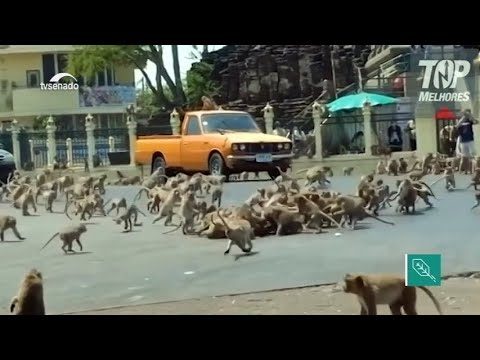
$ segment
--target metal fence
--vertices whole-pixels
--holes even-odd
[[[414,114],[410,112],[398,113],[400,112],[393,112],[395,113],[372,114],[372,129],[377,138],[377,143],[382,146],[391,148],[394,151],[406,151],[411,150],[410,147],[409,138],[405,131],[408,121],[414,118]]]
[[[66,130],[62,131],[55,131],[56,145],[56,153],[57,159],[63,161],[67,162],[67,145],[66,141],[69,137],[72,141],[72,165],[78,165],[83,164],[85,159],[88,155],[87,146],[86,135],[86,131],[82,130]]]
[[[365,152],[365,148],[363,128],[364,120],[363,116],[357,112],[353,112],[355,113],[338,115],[327,118],[322,129],[322,144],[325,155],[354,154]]]
[[[109,164],[108,151],[109,153],[109,137],[111,136],[115,139],[115,144],[114,151],[129,151],[129,140],[128,129],[124,128],[113,128],[111,129],[94,129],[95,145],[96,153],[100,158],[103,165]]]
[[[44,167],[48,164],[47,147],[47,135],[45,131],[33,131],[29,132],[27,137],[32,143],[33,151],[31,160],[36,168],[40,167]]]

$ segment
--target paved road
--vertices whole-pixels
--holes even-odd
[[[113,306],[147,303],[323,283],[336,282],[347,272],[403,272],[405,252],[441,253],[443,257],[443,273],[480,269],[480,241],[474,236],[480,214],[468,211],[473,202],[473,190],[446,193],[439,182],[435,187],[438,199],[434,208],[412,216],[396,214],[390,209],[383,212],[384,218],[396,222],[395,227],[372,220],[362,222],[362,228],[355,231],[343,230],[341,236],[335,236],[333,229],[323,234],[260,238],[254,244],[257,255],[235,260],[234,256],[223,256],[225,240],[212,240],[195,237],[183,237],[180,232],[162,236],[164,229],[160,223],[151,226],[151,219],[144,221],[144,226],[135,228],[135,233],[124,234],[121,227],[108,218],[95,218],[96,225],[91,225],[83,238],[84,250],[88,253],[65,256],[60,249],[60,243],[57,239],[41,252],[39,250],[49,237],[69,221],[63,214],[46,214],[42,207],[38,216],[22,217],[18,210],[12,210],[17,215],[20,233],[28,238],[23,242],[14,242],[13,233],[6,233],[6,242],[0,244],[0,306],[6,313],[9,301],[16,291],[23,274],[31,267],[36,266],[44,273],[47,311],[51,313],[78,311]],[[259,182],[227,183],[225,205],[238,203],[264,183]],[[339,177],[332,180],[333,189],[352,192],[359,177]],[[123,195],[131,199],[137,190],[132,187],[111,187],[106,197]],[[0,212],[13,213],[10,205],[0,203]],[[458,177],[458,187],[465,187],[468,178]],[[238,254],[239,250],[234,248],[231,253]],[[62,204],[58,203],[56,209],[61,210]],[[418,209],[424,209],[420,201]]]

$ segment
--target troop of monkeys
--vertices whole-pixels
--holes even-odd
[[[397,199],[397,210],[405,213],[414,212],[417,200],[421,198],[427,206],[432,206],[428,198],[434,195],[430,186],[444,178],[447,191],[455,189],[454,172],[466,170],[465,159],[449,158],[429,153],[420,161],[416,161],[409,170],[405,159],[380,161],[372,174],[362,176],[355,195],[346,195],[326,189],[333,171],[324,165],[298,171],[296,175],[304,173],[305,183],[300,185],[299,180],[280,170],[280,176],[274,180],[272,185],[257,189],[244,203],[238,206],[221,207],[225,176],[196,174],[189,176],[181,173],[169,178],[158,170],[146,178],[119,176],[119,184],[140,184],[141,188],[135,197],[134,202],[145,193],[148,197],[147,211],[155,215],[153,223],[165,218],[164,226],[174,226],[170,233],[182,227],[183,234],[195,234],[213,239],[228,238],[225,254],[235,245],[245,253],[250,253],[253,247],[252,242],[255,238],[273,234],[279,236],[307,232],[321,233],[324,228],[334,225],[340,229],[348,223],[353,230],[358,221],[371,217],[388,224],[395,225],[378,217],[378,211]],[[103,196],[106,176],[79,178],[76,182],[68,175],[52,180],[52,173],[46,170],[33,179],[15,172],[7,184],[3,184],[1,195],[7,197],[27,216],[30,204],[36,212],[35,205],[39,196],[43,197],[47,211],[52,211],[52,204],[59,192],[65,193],[66,201],[64,212],[68,216],[68,210],[72,205],[82,221],[89,220],[95,213],[106,215],[116,209],[117,217],[113,220],[119,224],[123,223],[125,231],[132,231],[132,223],[137,226],[138,213],[144,215],[133,202],[129,207],[125,198],[103,201]],[[405,286],[404,277],[392,275],[347,274],[344,278],[343,291],[357,295],[361,308],[361,314],[375,315],[377,304],[388,304],[392,314],[400,315],[402,307],[406,314],[416,314],[416,288]],[[10,310],[16,314],[44,314],[42,274],[33,268],[23,279],[18,295],[12,300]],[[56,236],[60,237],[64,253],[71,251],[74,240],[82,248],[79,238],[87,229],[85,224],[70,225],[53,235],[44,247]],[[2,242],[5,230],[11,228],[17,237],[23,240],[16,227],[16,218],[2,215],[0,219],[0,233]],[[408,175],[403,179],[397,181],[397,191],[391,191],[381,179],[375,180],[375,174]],[[473,173],[470,186],[480,185],[480,158],[465,173]],[[440,174],[444,175],[429,185],[420,179],[427,174]],[[441,315],[442,311],[437,300],[427,288],[419,287],[431,298]],[[476,192],[475,208],[480,205],[480,192]],[[343,175],[351,175],[353,168],[343,168]]]

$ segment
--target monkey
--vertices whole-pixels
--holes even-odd
[[[455,184],[455,179],[454,172],[453,168],[449,166],[445,168],[443,176],[433,182],[430,186],[432,186],[442,179],[445,179],[445,187],[447,191],[451,191],[455,189],[456,185]]]
[[[167,226],[171,224],[172,218],[174,213],[173,210],[177,202],[181,201],[181,196],[179,190],[175,189],[174,189],[167,197],[164,202],[161,206],[159,210],[158,216],[153,220],[152,224],[153,224],[160,220],[164,217],[166,217],[166,219],[164,225]]]
[[[140,225],[142,224],[137,222],[138,218],[138,213],[142,214],[143,216],[147,216],[142,212],[141,212],[135,204],[131,204],[120,216],[112,220],[118,224],[120,224],[124,221],[124,230],[127,232],[132,231],[132,215],[134,218],[133,225],[136,226],[142,226]]]
[[[457,156],[453,157],[447,158],[446,163],[447,165],[452,167],[454,170],[455,171],[460,171],[460,164],[461,158]]]
[[[390,159],[387,163],[387,174],[390,175],[398,176],[399,164],[397,160],[395,159]]]
[[[136,185],[141,183],[141,179],[140,176],[136,175],[135,176],[125,177],[126,178],[121,178],[113,182],[114,185]]]
[[[388,304],[392,315],[402,315],[401,308],[403,307],[404,312],[408,315],[417,315],[416,304],[416,288],[423,290],[431,299],[440,315],[443,314],[439,302],[428,288],[421,286],[405,286],[405,278],[397,275],[383,274],[345,274],[344,281],[343,292],[357,295],[361,308],[360,315],[377,315],[377,305],[384,304]]]
[[[471,209],[472,210],[479,206],[480,206],[480,191],[476,191],[475,193],[475,197],[476,203]]]
[[[306,169],[302,169],[296,172],[297,175],[303,172],[306,172],[305,176],[307,180],[306,181],[304,185],[305,187],[311,185],[316,182],[321,186],[325,186],[326,184],[330,184],[330,182],[326,177],[326,173],[323,169],[323,167],[318,166],[314,166],[314,167]],[[332,170],[327,167],[327,171],[329,169],[330,171]]]
[[[409,208],[412,207],[412,213],[416,212],[415,211],[415,203],[418,195],[417,191],[413,185],[412,181],[408,179],[404,179],[400,184],[397,193],[393,199],[389,199],[386,201],[391,201],[399,197],[398,204],[396,211],[398,211],[404,208],[406,213],[409,214]]]
[[[206,193],[210,194],[210,192],[212,197],[211,200],[212,205],[216,202],[218,203],[217,207],[220,207],[223,194],[223,190],[221,186],[217,185],[212,185],[209,183],[207,183],[205,188],[206,192]]]
[[[262,217],[268,221],[276,225],[276,235],[278,236],[298,234],[304,231],[305,216],[297,212],[289,211],[286,207],[282,206],[272,206],[262,209]]]
[[[107,215],[111,214],[109,213],[115,209],[116,209],[116,215],[118,216],[120,208],[123,208],[125,211],[127,208],[127,203],[125,198],[123,197],[121,198],[116,198],[108,200],[105,202],[104,207],[108,204],[111,203],[110,208],[106,213]]]
[[[472,162],[472,171],[474,172],[478,169],[480,169],[480,156],[476,156]]]
[[[36,269],[31,269],[24,277],[20,285],[17,295],[12,298],[10,305],[10,313],[14,313],[16,315],[45,315],[45,309],[43,287],[43,281],[42,274]]]
[[[268,199],[266,198],[265,189],[257,189],[255,193],[250,196],[245,202],[245,204],[252,206],[267,201]]]
[[[56,180],[59,186],[58,185],[58,189],[60,192],[64,192],[65,189],[73,185],[74,184],[74,180],[72,176],[68,175],[66,175],[56,179]]]
[[[225,175],[201,175],[203,180],[213,185],[222,185],[226,182],[227,178]]]
[[[402,157],[400,158],[399,159],[399,172],[401,173],[405,173],[407,172],[408,164],[406,160]]]
[[[354,167],[344,167],[343,170],[343,175],[346,176],[351,176],[352,173],[354,169]]]
[[[337,197],[333,203],[327,206],[328,207],[322,210],[326,211],[329,207],[331,210],[331,216],[334,217],[342,214],[342,220],[340,223],[340,225],[344,224],[348,218],[350,222],[351,229],[354,230],[357,222],[367,217],[371,217],[379,221],[390,225],[394,225],[394,223],[386,221],[373,214],[368,213],[365,208],[365,200],[360,197],[342,195]]]
[[[49,212],[53,212],[52,206],[57,197],[57,192],[52,190],[46,190],[42,192],[42,195],[45,203],[46,211]]]
[[[105,188],[105,181],[107,177],[107,175],[106,174],[102,174],[98,179],[94,180],[92,184],[93,190],[98,190],[101,195],[104,195],[106,191]]]
[[[65,215],[71,220],[71,216],[67,213],[69,208],[73,203],[75,207],[75,215],[78,215],[80,212],[80,220],[87,221],[85,215],[88,215],[88,220],[94,215],[96,205],[95,200],[87,197],[80,199],[72,199],[68,202],[66,204],[64,211]]]
[[[32,192],[33,194],[33,190],[31,187],[30,189],[19,197],[13,204],[15,208],[23,210],[22,211],[22,215],[25,216],[30,216],[30,214],[28,211],[29,205],[31,205],[36,213],[38,211],[37,210],[34,198]]]
[[[432,172],[434,175],[438,175],[442,172],[441,170],[441,166],[439,162],[437,161],[433,162],[432,163]]]
[[[57,235],[63,243],[61,248],[65,254],[69,254],[66,252],[76,252],[72,248],[73,241],[76,241],[80,248],[80,251],[83,251],[83,247],[80,241],[80,236],[87,231],[86,224],[80,224],[76,225],[70,225],[63,228],[58,232],[53,235],[45,244],[40,250],[43,250]]]
[[[16,237],[20,240],[25,240],[25,238],[21,236],[18,230],[17,229],[17,221],[15,217],[8,215],[0,215],[0,239],[3,243],[4,239],[4,232],[9,229],[12,229],[13,232]]]
[[[66,204],[69,200],[69,196],[71,198],[82,198],[90,194],[90,190],[89,186],[83,183],[79,183],[68,187],[64,189],[64,193],[66,198]]]
[[[243,181],[248,181],[249,179],[249,173],[246,171],[242,172],[240,175],[240,179]]]
[[[387,173],[387,169],[383,160],[380,160],[377,164],[375,172],[375,174],[382,175],[383,175]]]
[[[187,192],[182,198],[178,214],[182,218],[180,224],[174,229],[164,233],[165,234],[175,231],[182,226],[182,231],[184,235],[186,235],[193,230],[194,221],[194,217],[199,214],[199,210],[196,209],[195,197],[194,192]]]
[[[225,228],[225,234],[228,239],[227,248],[224,253],[224,255],[230,254],[229,253],[233,244],[237,246],[245,253],[250,253],[253,247],[252,240],[254,237],[253,230],[250,224],[247,220],[240,219],[236,219],[230,222],[232,226],[230,226],[221,215],[218,209],[216,213],[222,222]]]
[[[197,203],[195,208],[198,212],[196,215],[196,220],[203,220],[208,213],[216,212],[217,208],[216,206],[212,204],[209,207],[205,201],[200,201],[202,202]]]
[[[46,173],[41,173],[36,175],[35,184],[36,187],[40,187],[41,186],[45,183],[47,182],[47,178],[45,174]]]
[[[18,186],[11,192],[11,200],[15,202],[17,200],[28,190],[32,187],[26,184],[22,184]]]
[[[282,170],[279,166],[276,166],[276,167],[280,174],[275,180],[277,182],[283,182],[295,180],[289,175],[288,175],[286,171],[284,173]]]
[[[330,222],[335,224],[339,228],[341,228],[340,224],[334,219],[329,215],[322,211],[317,204],[312,201],[301,195],[296,195],[298,196],[294,196],[294,200],[298,207],[298,211],[300,214],[305,216],[306,220],[308,219],[306,226],[308,229],[312,225],[316,227],[317,233],[321,233],[323,218],[327,218]]]
[[[480,168],[476,168],[472,176],[470,184],[467,187],[467,189],[471,187],[472,185],[474,188],[474,190],[477,190],[477,186],[480,185]]]

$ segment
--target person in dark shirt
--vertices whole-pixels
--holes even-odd
[[[388,134],[389,146],[392,151],[393,152],[402,150],[403,141],[402,136],[402,132],[400,127],[396,122],[392,122],[390,126],[388,128]]]
[[[475,149],[474,140],[473,125],[478,124],[478,120],[474,119],[469,108],[463,112],[463,115],[458,122],[456,126],[458,130],[458,134],[456,150],[457,154],[460,156],[471,158],[475,157],[476,152]]]

